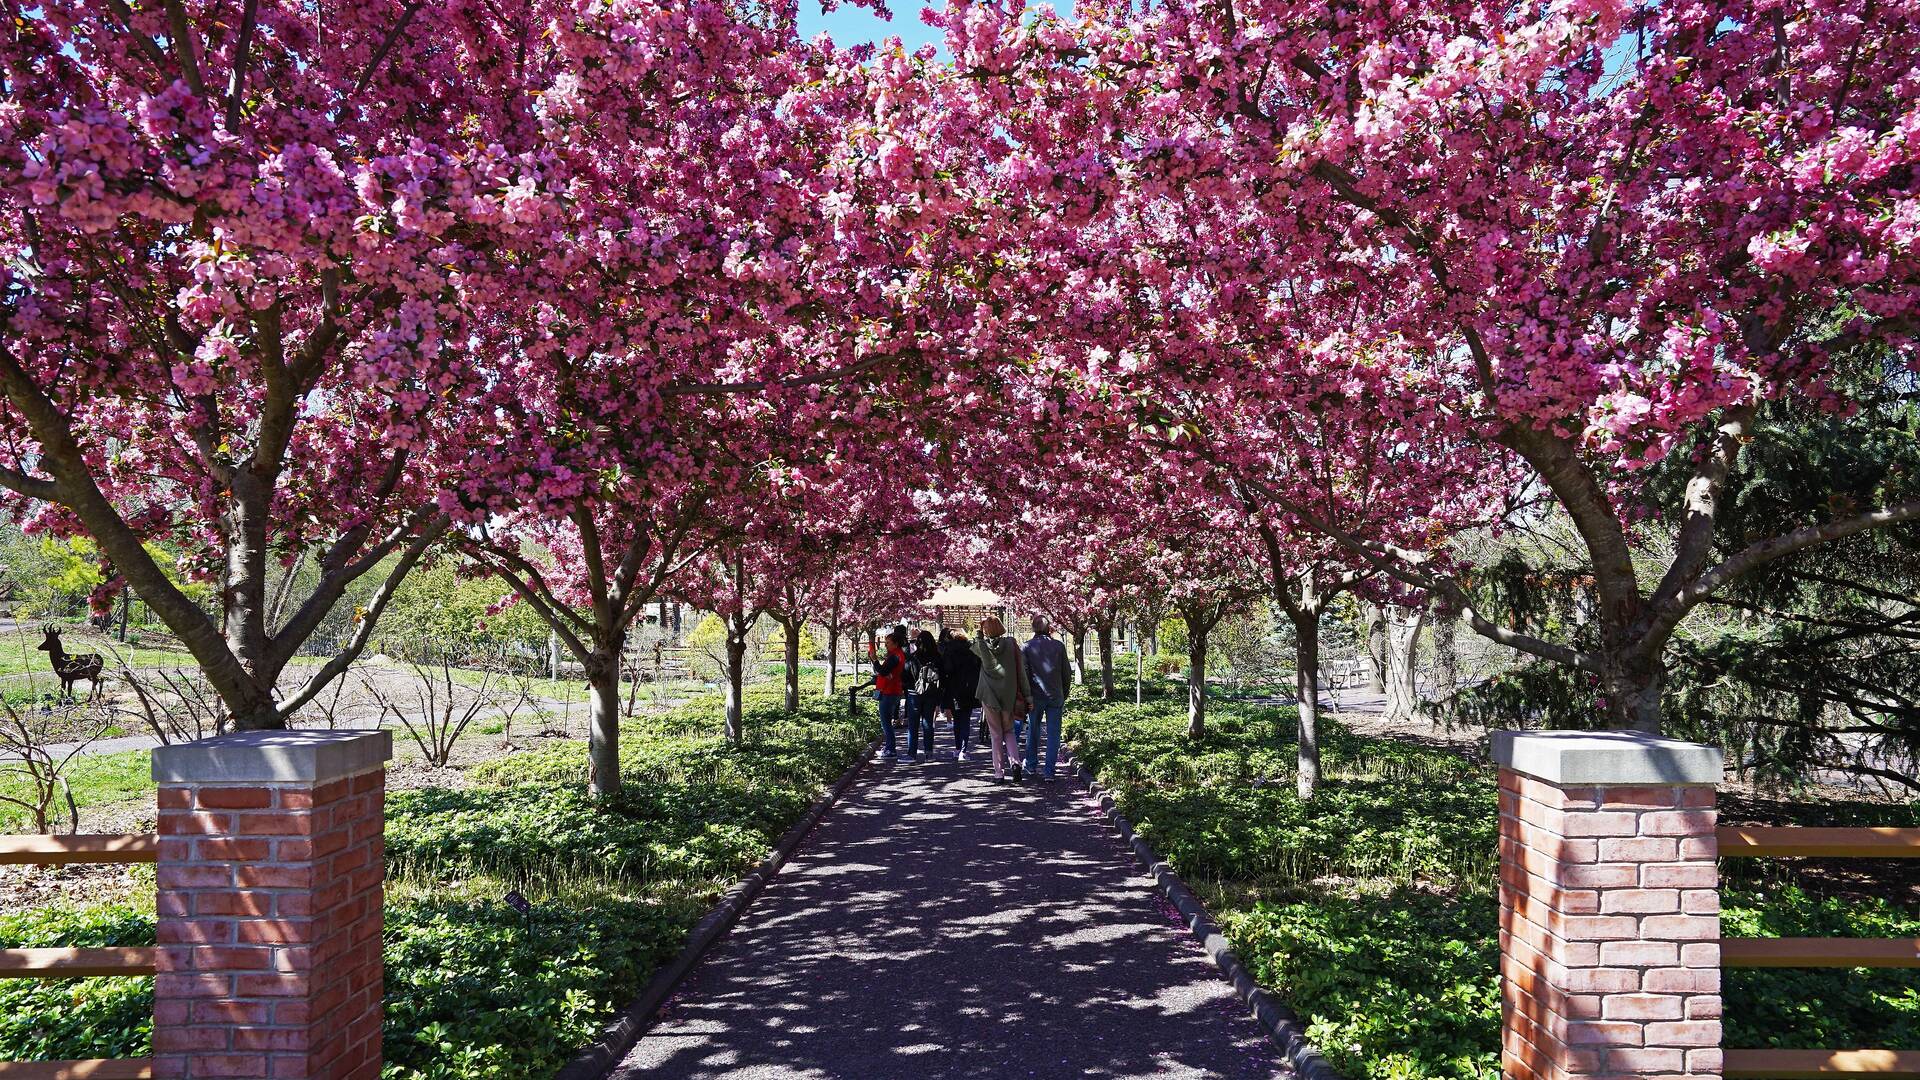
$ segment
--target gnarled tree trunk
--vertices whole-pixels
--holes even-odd
[[[1115,695],[1114,667],[1113,620],[1105,619],[1096,624],[1097,645],[1101,669],[1101,692],[1103,701],[1112,701]]]
[[[1318,723],[1319,626],[1320,614],[1316,607],[1305,611],[1296,609],[1288,613],[1296,634],[1296,699],[1298,715],[1297,762],[1297,794],[1302,801],[1312,799],[1321,780],[1321,768]]]
[[[625,639],[621,636],[596,648],[585,663],[590,692],[589,743],[589,794],[597,798],[617,793],[620,785],[619,741],[620,717],[620,686],[619,655]]]

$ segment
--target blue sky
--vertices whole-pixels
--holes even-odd
[[[921,23],[919,15],[927,0],[891,0],[894,18],[890,22],[882,20],[869,9],[846,3],[830,14],[823,14],[816,0],[800,0],[798,17],[800,34],[810,38],[824,29],[838,45],[844,47],[864,43],[877,43],[891,36],[899,36],[910,52],[925,43],[941,44],[942,33]]]

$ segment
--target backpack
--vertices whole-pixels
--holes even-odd
[[[912,662],[911,685],[912,691],[923,697],[939,693],[941,686],[941,674],[937,659],[916,656]]]

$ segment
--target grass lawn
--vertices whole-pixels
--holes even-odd
[[[628,722],[623,731],[623,796],[597,807],[584,795],[585,747],[577,743],[520,754],[475,767],[468,790],[428,789],[388,793],[386,835],[389,881],[385,912],[387,1078],[404,1079],[549,1076],[682,945],[686,932],[868,745],[871,719],[846,719],[843,703],[808,697],[797,715],[780,711],[777,688],[758,687],[749,696],[748,742],[736,749],[720,739],[720,699],[710,694],[666,714]],[[145,1054],[150,1036],[151,980],[0,981],[0,1059],[54,1059]],[[151,902],[0,914],[0,947],[151,943]],[[501,901],[516,888],[534,903],[525,917]]]
[[[1494,772],[1447,751],[1355,735],[1331,722],[1323,735],[1325,787],[1310,805],[1295,797],[1293,709],[1219,700],[1210,705],[1207,733],[1197,744],[1186,739],[1183,701],[1164,700],[1067,709],[1070,742],[1139,830],[1200,894],[1254,976],[1308,1018],[1311,1036],[1337,1070],[1354,1080],[1498,1077],[1497,883],[1497,799]],[[1748,970],[1727,973],[1726,1046],[1920,1047],[1920,972]],[[1920,936],[1920,912],[1885,900],[1820,897],[1795,884],[1787,869],[1748,870],[1724,895],[1728,935]],[[1913,824],[1913,808],[1851,805],[1810,809],[1831,824]]]
[[[64,774],[81,813],[80,831],[100,831],[89,826],[87,808],[122,802],[150,795],[154,788],[151,778],[149,751],[138,750],[118,753],[83,756],[75,760]],[[33,800],[33,789],[16,764],[0,762],[0,833],[30,831],[33,823],[29,811],[8,799]],[[56,801],[56,831],[69,831],[65,799],[63,794]]]

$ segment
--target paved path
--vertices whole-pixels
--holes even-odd
[[[814,834],[695,973],[614,1074],[623,1080],[711,1077],[900,1080],[928,1078],[1268,1078],[1289,1076],[1282,1060],[1074,782],[995,787],[984,754],[958,765],[949,756],[927,764],[875,764],[828,814]]]

